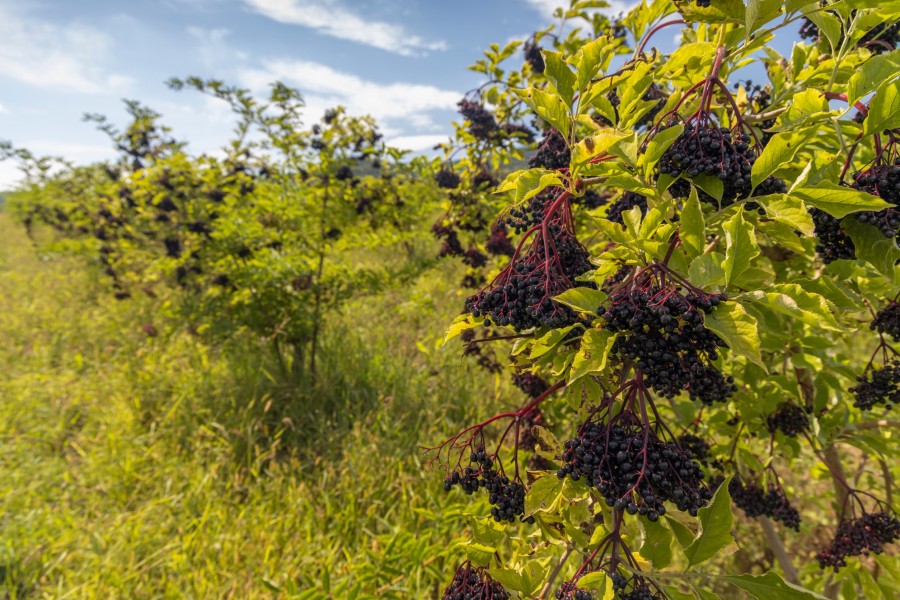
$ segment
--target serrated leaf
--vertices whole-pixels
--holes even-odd
[[[814,232],[814,225],[812,218],[803,202],[798,198],[782,194],[774,194],[753,199],[763,207],[770,218],[787,225],[807,236],[812,236]]]
[[[549,510],[563,491],[564,480],[559,479],[554,473],[540,478],[533,482],[525,497],[525,516],[529,516],[539,511]]]
[[[897,246],[895,238],[886,238],[878,228],[871,225],[863,224],[851,217],[842,221],[841,226],[848,234],[854,243],[857,258],[868,262],[890,281],[894,281],[895,266],[900,259],[900,250]]]
[[[560,96],[537,88],[532,87],[524,91],[520,90],[515,91],[523,100],[533,110],[545,121],[561,132],[564,138],[568,139],[571,128],[569,116],[569,107]]]
[[[752,260],[759,255],[760,251],[752,224],[744,220],[742,211],[738,211],[730,220],[723,225],[725,233],[726,246],[725,259],[722,264],[725,275],[726,286],[739,279],[742,274],[750,268]]]
[[[714,198],[717,202],[721,203],[724,193],[724,182],[716,176],[705,174],[690,179],[692,183],[710,196]]]
[[[605,68],[606,62],[613,56],[612,47],[605,38],[601,36],[581,46],[571,61],[575,65],[577,73],[576,84],[578,90],[583,90],[591,81],[599,71]]]
[[[574,101],[576,77],[568,65],[562,58],[561,53],[545,50],[541,51],[545,61],[545,69],[544,74],[553,85],[567,105],[571,106]]]
[[[689,73],[697,73],[698,81],[700,77],[699,73],[705,72],[705,65],[712,65],[712,60],[716,53],[716,45],[712,42],[696,42],[687,44],[678,48],[669,56],[669,60],[664,64],[660,70],[661,73],[675,73],[679,72],[683,69]]]
[[[611,129],[606,129],[597,134],[586,138],[577,143],[573,149],[572,154],[572,161],[575,166],[581,166],[586,164],[595,157],[605,154],[617,143],[629,137],[629,134],[624,134]]]
[[[818,28],[825,36],[831,47],[832,51],[836,50],[839,46],[842,33],[842,26],[840,21],[833,16],[823,11],[808,11],[806,15]]]
[[[679,124],[660,131],[647,145],[646,151],[639,157],[639,165],[649,168],[655,166],[665,152],[674,142],[684,129],[684,125]]]
[[[777,133],[769,141],[763,151],[754,163],[751,172],[751,180],[753,189],[776,172],[779,168],[791,162],[802,147],[816,136],[817,127],[809,127],[798,131],[790,131]]]
[[[457,316],[449,327],[445,336],[442,346],[447,344],[452,339],[458,336],[465,331],[483,325],[484,319],[480,317],[476,319],[469,313]]]
[[[544,169],[526,169],[510,173],[498,187],[495,193],[501,193],[514,190],[514,202],[518,203],[526,201],[540,193],[549,186],[561,186],[562,182],[557,172]]]
[[[696,190],[692,187],[689,199],[684,203],[680,217],[680,238],[686,252],[690,258],[694,258],[700,255],[703,251],[705,243],[706,226],[698,196]]]
[[[698,6],[693,2],[684,2],[681,8],[682,15],[687,22],[693,22],[714,23],[727,22],[744,24],[745,20],[745,6],[742,0],[719,0],[704,7]]]
[[[748,298],[761,303],[773,311],[795,318],[804,323],[817,328],[833,331],[845,332],[849,330],[838,323],[832,313],[825,298],[819,294],[807,291],[797,284],[779,284],[764,290],[758,290],[742,295],[742,298]]]
[[[496,551],[494,547],[472,541],[459,544],[459,546],[469,559],[474,563],[480,566],[487,566],[492,559]]]
[[[492,567],[488,571],[492,578],[501,584],[506,591],[525,592],[525,585],[522,576],[517,572],[511,569],[504,569],[496,567]]]
[[[592,314],[596,314],[598,307],[607,301],[607,294],[600,290],[587,287],[572,288],[553,298],[557,302],[563,304],[572,308],[579,312],[583,312]]]
[[[644,542],[639,552],[639,554],[650,562],[655,569],[664,569],[671,563],[673,556],[672,546],[673,538],[673,534],[671,530],[666,527],[660,522],[652,522],[645,520],[639,520],[644,532]]]
[[[720,551],[734,542],[731,530],[733,519],[731,508],[731,499],[728,490],[728,479],[719,486],[710,504],[699,511],[699,518],[701,526],[701,531],[692,544],[686,549],[685,554],[689,562],[689,566],[694,566],[702,563],[714,557]]]
[[[783,580],[776,572],[769,572],[762,575],[750,575],[724,576],[723,579],[743,590],[759,600],[826,600],[824,596]]]
[[[578,379],[592,373],[601,373],[607,368],[609,355],[617,335],[604,329],[590,329],[584,333],[581,346],[573,361],[569,376],[569,383],[573,382]]]
[[[754,317],[747,313],[743,306],[735,302],[723,302],[704,318],[704,325],[725,341],[731,351],[736,355],[745,357],[764,370],[767,370],[762,360],[760,352],[760,340],[757,321]]]
[[[848,102],[851,107],[858,101],[884,83],[897,77],[900,72],[900,50],[895,50],[886,54],[873,56],[856,67],[856,71],[851,77],[847,86]]]
[[[683,549],[688,547],[694,542],[694,534],[687,526],[667,515],[665,518],[675,538]]]
[[[863,124],[863,130],[865,134],[870,135],[900,126],[900,81],[892,81],[880,86],[869,103],[869,112]]]
[[[856,212],[867,211],[879,211],[892,206],[880,198],[871,194],[823,181],[813,187],[798,188],[791,193],[800,198],[809,205],[820,209],[839,219]]]
[[[725,274],[722,265],[725,257],[720,253],[714,252],[702,255],[693,260],[688,270],[690,281],[699,288],[707,288],[711,286],[720,286],[725,284]]]

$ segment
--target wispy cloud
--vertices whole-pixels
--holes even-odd
[[[311,28],[325,35],[348,40],[407,56],[419,54],[425,51],[444,50],[448,47],[444,41],[428,41],[405,30],[401,25],[380,21],[369,20],[343,6],[336,0],[243,0],[245,5],[257,12],[279,22],[298,25]]]
[[[436,128],[429,113],[436,110],[453,110],[462,94],[424,84],[400,83],[381,84],[363,79],[355,75],[338,71],[317,62],[284,60],[265,61],[261,68],[244,70],[239,74],[242,84],[254,90],[262,90],[274,81],[282,81],[299,88],[307,104],[307,110],[316,116],[327,108],[340,104],[346,107],[353,114],[369,114],[380,121],[384,120],[390,129],[392,120],[396,122],[402,120],[403,132],[408,133],[409,125],[418,130]]]
[[[130,84],[131,78],[106,72],[101,66],[111,49],[111,39],[104,32],[88,26],[73,24],[62,26],[43,21],[14,8],[7,3],[0,1],[0,76],[6,76],[27,84],[43,88],[54,88],[85,93],[95,93],[122,89]]]
[[[568,0],[525,0],[527,4],[541,13],[545,18],[551,18],[556,8],[566,8],[570,5]],[[616,15],[627,12],[637,5],[639,1],[608,0],[609,7],[596,10],[605,14],[612,15]]]
[[[198,46],[198,57],[205,67],[212,68],[226,61],[241,60],[247,60],[247,54],[233,49],[227,44],[226,39],[231,33],[229,29],[221,28],[206,29],[192,26],[187,28],[188,33],[194,38]]]

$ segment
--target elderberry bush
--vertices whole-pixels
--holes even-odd
[[[894,359],[879,369],[869,369],[857,378],[857,385],[848,390],[855,396],[854,406],[863,410],[869,410],[878,405],[884,405],[887,410],[896,404],[900,404],[900,360]]]
[[[852,188],[872,194],[881,198],[887,202],[896,206],[900,201],[900,157],[889,165],[884,164],[875,166],[865,171],[854,174]],[[885,237],[894,238],[900,230],[900,211],[896,208],[887,208],[880,211],[865,211],[854,214],[852,218],[856,218],[859,222],[877,227]]]
[[[728,298],[723,294],[707,294],[698,290],[684,294],[670,282],[666,287],[661,287],[656,279],[645,273],[636,277],[631,286],[615,292],[610,298],[610,308],[599,307],[598,312],[606,321],[604,327],[610,331],[620,333],[613,346],[612,354],[631,359],[642,373],[646,385],[664,397],[671,398],[687,389],[691,397],[707,404],[726,400],[736,389],[732,378],[724,376],[708,362],[718,359],[718,348],[725,346],[725,342],[703,325],[703,314],[708,314],[720,303]]]
[[[515,249],[511,241],[509,240],[507,228],[502,222],[496,222],[491,226],[490,235],[485,247],[488,252],[493,255],[503,255],[510,256],[514,253]]]
[[[472,136],[481,140],[486,140],[492,138],[497,132],[499,127],[493,114],[484,107],[483,104],[465,98],[458,103],[458,108],[460,113],[469,123],[468,129]]]
[[[597,192],[590,189],[580,196],[576,196],[572,198],[572,203],[583,207],[589,210],[593,210],[601,207],[607,204],[609,200],[609,196]]]
[[[442,168],[435,176],[435,180],[440,188],[449,189],[454,189],[458,187],[460,183],[460,176],[450,169]]]
[[[493,468],[493,460],[488,456],[483,447],[479,447],[471,456],[471,464],[462,471],[454,470],[444,481],[444,491],[449,491],[457,484],[468,496],[480,489],[486,490],[489,494],[489,501],[492,506],[491,513],[496,522],[515,522],[518,517],[524,514],[525,506],[525,489],[522,483],[510,479]],[[534,523],[534,517],[529,517],[526,521],[530,523]]]
[[[784,403],[774,413],[768,416],[767,421],[769,431],[774,433],[777,429],[789,437],[794,437],[808,430],[809,426],[809,417],[807,411],[801,407],[791,403]]]
[[[559,188],[548,188],[519,205],[510,207],[501,223],[511,228],[516,234],[521,234],[538,225],[543,221],[547,208],[559,197]]]
[[[648,208],[647,199],[645,196],[629,191],[625,191],[621,197],[610,205],[607,212],[606,219],[624,226],[624,220],[623,213],[628,212],[636,206],[640,208],[642,216],[646,214]]]
[[[817,208],[812,208],[808,210],[813,218],[815,236],[817,241],[816,251],[825,264],[841,259],[855,259],[855,245],[850,237],[840,226],[840,220]]]
[[[663,442],[646,425],[630,423],[612,425],[587,421],[581,428],[577,438],[565,442],[563,455],[564,465],[557,473],[560,478],[569,477],[575,481],[583,479],[588,486],[598,489],[608,505],[631,514],[645,515],[650,521],[656,521],[667,512],[664,502],[672,502],[678,509],[696,516],[698,509],[707,504],[711,496],[703,481],[705,475],[700,466],[690,458],[690,453],[673,442]]]
[[[566,141],[557,129],[551,128],[546,133],[540,145],[537,150],[529,159],[528,163],[533,168],[544,168],[554,170],[561,169],[569,167],[571,154]]]
[[[891,301],[877,313],[875,318],[871,324],[870,328],[882,334],[887,334],[891,336],[894,341],[900,341],[900,302]]]
[[[885,545],[892,543],[900,537],[900,522],[895,515],[883,511],[875,513],[867,513],[856,519],[844,520],[839,524],[835,537],[830,546],[817,554],[816,558],[821,568],[832,567],[836,573],[841,567],[848,565],[846,561],[848,557],[883,553]]]
[[[858,42],[858,47],[864,47],[876,55],[895,50],[900,42],[900,21],[892,23],[882,23],[871,28]],[[799,29],[800,37],[810,40],[819,40],[821,36],[818,26],[807,18],[804,18]],[[842,44],[844,40],[843,31],[838,46]]]
[[[443,593],[442,600],[508,600],[509,596],[500,583],[492,579],[484,568],[474,568],[467,562],[457,570],[451,583]]]
[[[619,600],[665,600],[666,597],[659,592],[654,592],[645,578],[635,575],[628,578],[617,572],[611,575],[611,578],[616,595]]]
[[[442,244],[438,256],[440,258],[451,256],[462,256],[464,251],[456,230],[449,226],[444,225],[440,223],[435,223],[432,228],[432,232],[435,237],[441,240]]]
[[[531,398],[538,398],[551,386],[542,378],[527,371],[518,372],[513,375],[513,383],[521,390]]]
[[[782,523],[786,527],[799,531],[800,519],[799,511],[791,505],[782,488],[771,484],[766,491],[754,483],[745,484],[736,477],[729,482],[728,490],[733,502],[749,517],[765,516]]]

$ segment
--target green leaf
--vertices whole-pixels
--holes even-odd
[[[767,370],[762,360],[760,352],[760,341],[757,321],[752,315],[748,314],[741,304],[734,302],[723,302],[712,312],[704,317],[704,325],[723,339],[734,354],[748,359],[763,369]]]
[[[680,239],[685,250],[690,258],[694,258],[701,255],[704,249],[706,240],[705,236],[706,232],[706,227],[701,207],[696,190],[692,187],[689,199],[684,203],[680,217]]]
[[[539,511],[544,511],[550,509],[562,492],[565,481],[559,479],[555,474],[542,477],[533,482],[525,497],[525,516],[529,516]]]
[[[517,572],[511,569],[504,569],[496,567],[489,568],[489,573],[493,579],[499,582],[506,591],[522,592],[526,591],[524,582],[522,576]]]
[[[839,47],[842,33],[842,26],[840,21],[833,16],[823,11],[808,11],[806,15],[818,28],[824,34],[830,45],[833,52]]]
[[[458,544],[469,560],[480,566],[487,566],[491,561],[496,552],[496,548],[472,541]]]
[[[446,345],[450,340],[458,336],[465,331],[483,325],[484,319],[480,317],[476,319],[473,315],[467,313],[456,317],[449,327],[442,345]]]
[[[869,135],[900,126],[900,81],[893,81],[882,85],[877,91],[869,104],[869,112],[863,124],[864,133]]]
[[[684,125],[679,124],[660,131],[647,145],[646,151],[639,157],[639,165],[649,168],[655,166],[665,152],[674,142],[684,129]]]
[[[663,569],[671,563],[673,556],[672,546],[673,534],[671,530],[666,527],[660,522],[651,522],[643,519],[639,521],[644,531],[644,541],[639,553],[643,557],[649,561],[655,569]]]
[[[694,566],[702,563],[717,555],[722,550],[735,542],[731,532],[733,520],[731,509],[731,499],[728,490],[728,479],[719,486],[710,504],[699,511],[701,530],[694,542],[686,549],[685,554],[689,562],[689,566]]]
[[[751,174],[752,186],[755,188],[784,165],[790,163],[794,158],[799,150],[808,142],[816,137],[818,127],[809,127],[800,130],[777,133],[770,139],[762,153],[753,164]]]
[[[784,581],[780,575],[774,572],[768,572],[762,575],[750,575],[724,576],[723,579],[745,591],[758,600],[826,600],[824,596],[796,585]]]
[[[660,69],[661,73],[667,73],[674,74],[684,70],[689,73],[697,73],[700,79],[699,72],[706,72],[704,67],[712,64],[712,60],[716,53],[716,44],[712,42],[694,42],[682,46],[678,48],[669,56],[669,60]]]
[[[779,284],[764,290],[758,290],[742,295],[741,298],[749,298],[776,312],[796,319],[808,325],[825,330],[844,332],[849,330],[840,325],[832,314],[826,299],[819,294],[807,291],[797,284]]]
[[[516,94],[545,121],[559,130],[567,140],[571,130],[571,123],[569,117],[569,107],[558,94],[553,94],[534,87],[523,90],[515,90]]]
[[[900,67],[900,50],[896,50],[886,54],[873,56],[856,67],[856,71],[851,77],[847,86],[848,102],[851,107],[858,101],[881,85],[897,77]]]
[[[580,312],[596,314],[598,307],[607,301],[607,296],[603,291],[586,287],[572,288],[553,298],[555,301],[570,307]]]
[[[680,8],[684,19],[688,22],[716,23],[725,22],[745,24],[745,7],[742,0],[718,0],[705,7],[697,6],[694,2],[690,1],[683,2]]]
[[[741,275],[750,268],[752,260],[759,255],[760,251],[753,226],[744,220],[742,211],[738,211],[730,220],[723,225],[725,233],[726,246],[725,259],[722,265],[725,275],[726,286],[739,279]]]
[[[812,218],[803,202],[798,198],[782,194],[772,195],[754,198],[765,210],[770,218],[789,226],[807,236],[812,236],[814,232],[814,225]]]
[[[894,281],[895,266],[900,258],[900,250],[897,246],[895,238],[886,238],[879,229],[874,226],[861,223],[852,217],[842,221],[841,226],[852,239],[856,250],[856,257],[869,263],[890,281]]]
[[[617,143],[629,137],[629,134],[618,132],[613,129],[607,129],[595,135],[588,137],[577,143],[573,149],[572,156],[572,161],[575,166],[582,166],[589,162],[592,158],[606,153]]]
[[[838,185],[827,181],[819,182],[815,187],[804,187],[793,190],[791,194],[800,198],[809,205],[820,209],[839,219],[856,212],[865,211],[878,211],[892,206],[877,196]]]
[[[526,201],[540,193],[549,186],[561,186],[562,182],[557,172],[544,169],[527,169],[513,172],[508,175],[496,190],[496,194],[514,190],[514,202],[518,203]]]
[[[544,74],[548,78],[567,105],[571,106],[574,101],[576,77],[568,65],[562,58],[561,53],[545,50],[542,51],[545,62],[545,69]]]
[[[609,355],[617,335],[604,329],[590,329],[584,333],[581,346],[573,361],[569,376],[570,383],[589,374],[596,373],[601,373],[607,368]]]
[[[724,285],[725,281],[725,275],[722,265],[724,258],[721,253],[713,252],[702,255],[693,260],[689,268],[689,276],[692,283],[698,287],[705,288]]]
[[[691,179],[691,182],[716,200],[721,204],[724,192],[724,182],[716,176],[703,174]]]
[[[577,73],[576,84],[577,90],[583,90],[597,74],[601,69],[605,68],[607,62],[613,55],[613,48],[605,37],[601,36],[588,43],[581,45],[578,51],[570,62],[574,63]]]
[[[694,534],[689,528],[682,523],[668,515],[665,518],[677,541],[684,548],[690,547],[694,540]]]

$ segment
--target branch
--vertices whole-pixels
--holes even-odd
[[[757,519],[762,529],[764,535],[779,564],[784,572],[786,580],[791,583],[800,585],[799,575],[788,554],[781,539],[770,520],[764,516]]]
[[[571,554],[573,549],[571,545],[568,545],[563,555],[551,574],[545,585],[538,596],[539,600],[546,600],[551,591],[556,579],[559,575],[564,565],[567,561]]]

